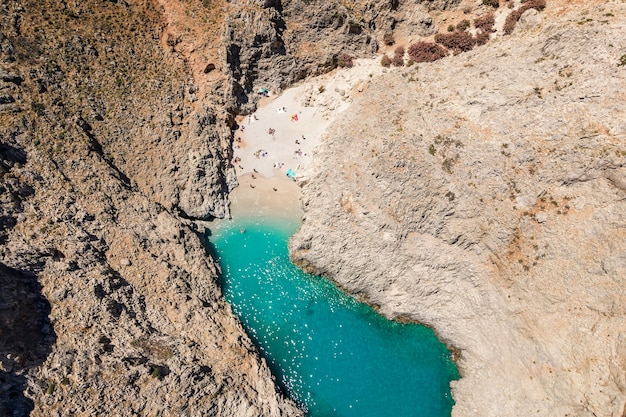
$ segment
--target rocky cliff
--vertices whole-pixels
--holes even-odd
[[[622,2],[584,3],[550,2],[543,16],[532,25],[519,27],[509,37],[498,37],[485,46],[432,63],[398,69],[372,81],[346,114],[332,126],[314,159],[316,173],[303,187],[304,225],[289,244],[293,260],[308,270],[332,277],[343,289],[376,305],[385,316],[415,320],[433,327],[444,341],[460,350],[458,364],[462,378],[453,383],[454,416],[624,416],[626,411],[626,307],[626,112],[624,105],[626,86],[625,54],[626,10]]]
[[[255,109],[260,86],[278,92],[298,80],[348,64],[351,58],[371,56],[378,50],[432,35],[493,10],[489,3],[465,0],[389,1],[254,0],[222,1],[112,0],[64,1],[4,0],[0,2],[0,415],[183,415],[256,416],[303,415],[276,388],[266,366],[219,294],[216,268],[193,221],[228,215],[228,193],[237,183],[230,160],[234,115]],[[512,37],[439,62],[395,70],[372,83],[345,121],[335,127],[318,156],[319,166],[334,166],[333,174],[321,170],[303,190],[307,221],[292,246],[296,260],[337,280],[347,290],[367,298],[389,316],[403,316],[433,325],[444,340],[460,349],[463,379],[454,386],[456,416],[526,414],[623,415],[625,349],[623,340],[624,200],[624,75],[623,6],[617,2],[602,6],[553,3],[543,18],[526,14]]]
[[[197,73],[172,36],[178,27],[168,27],[167,10],[152,2],[98,1],[76,2],[30,1],[2,1],[0,11],[0,414],[8,416],[99,415],[263,415],[270,416],[302,414],[275,387],[270,373],[220,295],[216,268],[202,244],[202,236],[188,219],[227,215],[227,192],[236,183],[229,169],[230,115],[226,110],[229,95],[219,93],[225,75],[203,71],[218,55],[207,55],[204,67]]]
[[[36,415],[299,415],[303,414],[279,393],[267,368],[219,294],[216,268],[193,221],[228,216],[228,193],[237,183],[230,161],[234,115],[254,109],[258,98],[254,90],[260,85],[279,91],[300,78],[335,68],[340,52],[370,56],[377,48],[375,20],[394,10],[394,2],[335,3],[303,1],[187,1],[133,0],[49,1],[7,0],[0,3],[0,415]]]

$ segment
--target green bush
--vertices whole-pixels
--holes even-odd
[[[499,0],[483,0],[482,3],[484,5],[496,8],[500,7],[499,6]]]

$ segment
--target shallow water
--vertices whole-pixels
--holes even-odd
[[[287,238],[297,230],[298,222],[286,220],[248,217],[224,223],[213,229],[209,239],[222,267],[222,286],[225,297],[266,359],[279,384],[311,417],[350,416],[368,417],[449,416],[453,404],[448,383],[459,375],[447,349],[428,328],[414,324],[402,324],[386,320],[369,307],[345,295],[326,279],[303,273],[288,260]]]

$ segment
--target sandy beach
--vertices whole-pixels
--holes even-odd
[[[230,194],[231,208],[231,217],[234,218],[248,214],[261,215],[271,215],[275,217],[293,218],[295,216],[301,217],[302,212],[299,200],[300,189],[296,182],[289,179],[285,176],[275,177],[258,177],[254,180],[250,174],[246,174],[238,178],[241,185]]]
[[[355,60],[355,67],[338,69],[289,89],[277,95],[269,92],[269,96],[261,99],[259,108],[253,114],[241,116],[237,119],[239,126],[234,136],[234,162],[240,186],[231,193],[231,217],[251,210],[255,212],[262,210],[278,214],[285,210],[299,210],[299,189],[297,182],[307,178],[311,173],[311,168],[316,146],[318,146],[326,129],[335,118],[348,109],[354,97],[366,89],[373,76],[381,73],[383,69],[377,59]]]

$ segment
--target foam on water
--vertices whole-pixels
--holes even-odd
[[[414,416],[434,417],[449,416],[453,404],[449,384],[458,374],[447,349],[428,328],[414,324],[403,324],[386,320],[369,307],[344,294],[326,279],[303,273],[288,260],[287,239],[297,228],[297,223],[278,219],[262,219],[249,217],[226,223],[213,230],[210,239],[222,269],[222,286],[225,297],[266,359],[279,384],[312,417],[349,416],[395,417]]]

